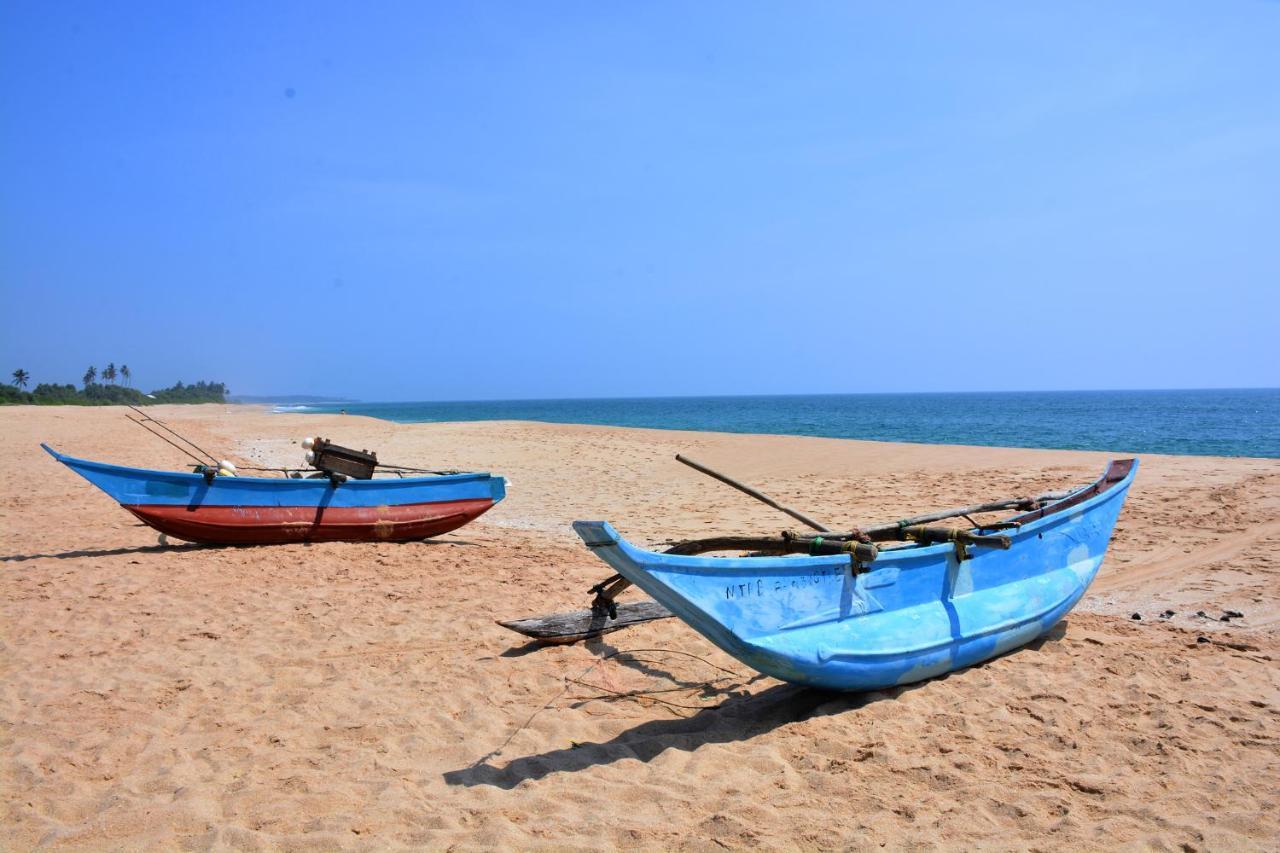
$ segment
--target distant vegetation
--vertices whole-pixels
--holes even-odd
[[[223,383],[201,381],[189,385],[179,382],[172,387],[155,390],[149,396],[131,386],[132,373],[127,365],[117,366],[111,362],[100,372],[91,365],[83,375],[83,387],[79,388],[71,384],[38,383],[32,391],[26,391],[32,376],[24,369],[13,370],[11,382],[0,386],[0,404],[75,405],[145,405],[159,403],[225,403],[228,391]]]
[[[154,402],[167,403],[204,403],[211,402],[222,403],[226,401],[227,390],[224,384],[200,381],[186,386],[181,381],[169,388],[153,391]]]
[[[228,397],[228,402],[233,403],[291,405],[354,403],[359,401],[351,398],[318,396],[312,395],[298,395],[236,395]]]

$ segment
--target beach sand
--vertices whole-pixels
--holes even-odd
[[[258,407],[198,406],[154,410],[201,444],[240,463],[299,464],[301,436],[316,433],[400,463],[498,472],[511,478],[509,498],[477,522],[431,543],[303,545],[221,549],[157,545],[157,535],[37,447],[41,439],[72,455],[142,467],[181,468],[184,457],[125,421],[121,408],[0,408],[0,709],[4,848],[330,849],[443,848],[1041,848],[1277,849],[1280,844],[1280,460],[1145,456],[1099,578],[1075,612],[1040,642],[983,665],[905,688],[849,697],[800,689],[755,674],[673,619],[570,647],[531,647],[493,621],[586,606],[588,586],[609,574],[570,531],[574,518],[608,519],[633,541],[648,544],[705,532],[776,532],[795,523],[672,460],[677,450],[731,472],[832,525],[877,521],[979,499],[1079,485],[1095,478],[1113,454],[917,445],[500,422],[403,426],[359,417],[270,414]],[[660,689],[665,703],[610,693]],[[1245,618],[1218,622],[1228,608]]]

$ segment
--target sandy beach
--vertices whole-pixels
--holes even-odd
[[[528,848],[1100,849],[1275,850],[1280,840],[1280,460],[1145,456],[1099,578],[1075,612],[1040,642],[994,661],[915,686],[850,697],[803,690],[755,674],[673,619],[569,647],[529,646],[493,621],[585,606],[588,586],[609,574],[569,529],[574,518],[604,518],[644,545],[706,532],[775,532],[794,523],[673,461],[676,451],[725,469],[833,525],[879,521],[979,499],[1083,485],[1117,454],[921,445],[503,422],[401,425],[359,417],[274,414],[252,406],[166,406],[154,413],[236,463],[299,465],[302,436],[319,434],[399,463],[497,472],[510,478],[509,498],[475,523],[432,542],[220,548],[157,544],[157,535],[38,448],[41,440],[75,456],[144,467],[181,468],[188,460],[126,421],[120,408],[0,407],[0,737],[3,743],[3,848],[247,849]]]

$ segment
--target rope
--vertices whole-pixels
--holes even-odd
[[[418,473],[438,475],[451,475],[455,474],[468,473],[463,471],[455,470],[437,470],[425,469],[407,466],[395,465],[387,464],[379,462],[376,467],[392,470],[414,473]]]

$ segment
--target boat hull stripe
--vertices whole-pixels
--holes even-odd
[[[188,541],[212,544],[277,544],[294,542],[341,541],[405,541],[440,535],[467,524],[492,507],[495,501],[488,499],[465,500],[379,507],[249,506],[177,506],[169,504],[147,504],[122,505],[142,521],[160,532]]]

